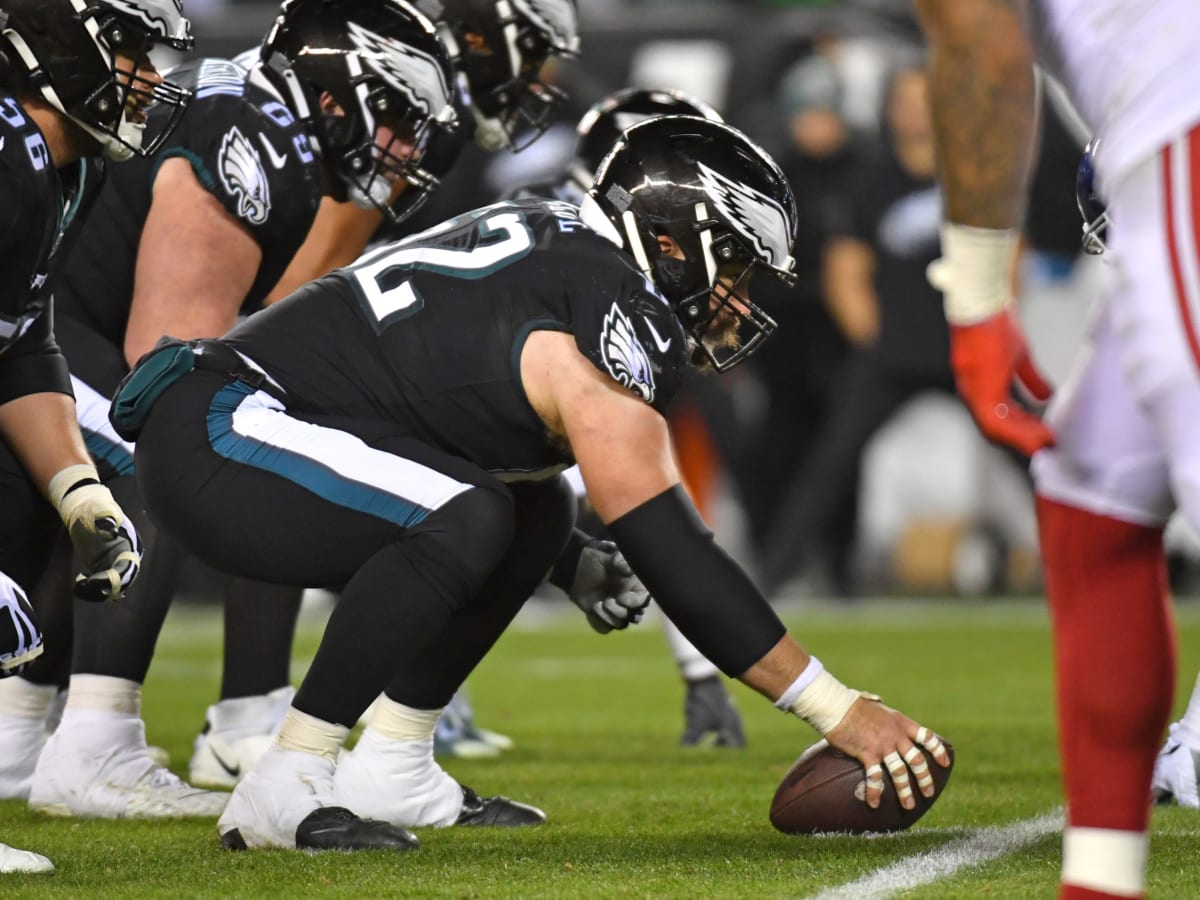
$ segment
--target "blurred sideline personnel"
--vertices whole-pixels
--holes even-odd
[[[256,310],[300,246],[325,191],[402,217],[421,203],[437,183],[418,161],[434,130],[453,122],[453,73],[430,21],[398,0],[289,0],[264,44],[263,63],[250,72],[224,59],[197,59],[174,70],[171,76],[195,95],[179,126],[153,155],[124,167],[107,184],[56,289],[63,351],[72,366],[80,421],[95,459],[105,464],[109,483],[131,509],[142,507],[134,482],[132,450],[107,425],[108,399],[131,364],[168,331],[194,338],[224,334],[240,313]],[[32,808],[59,814],[101,818],[217,816],[229,795],[195,789],[151,758],[140,713],[141,690],[176,583],[180,549],[168,539],[152,541],[157,560],[122,607],[79,609],[69,687],[61,722],[47,741],[37,718],[20,720],[26,727],[0,730],[4,796],[28,796]],[[56,687],[35,668],[24,692],[48,703]],[[63,600],[53,582],[38,589],[37,602]],[[150,111],[150,135],[165,127],[167,109]],[[396,207],[386,207],[399,178],[408,185]]]
[[[935,179],[934,139],[928,104],[928,77],[924,67],[910,66],[894,70],[885,91],[882,152],[861,164],[838,225],[831,228],[824,259],[825,302],[853,351],[836,373],[840,402],[813,437],[809,456],[784,487],[776,518],[762,547],[763,577],[770,593],[795,576],[849,597],[857,592],[851,561],[855,529],[839,528],[839,521],[858,505],[861,459],[870,439],[911,400],[929,390],[952,394],[954,387],[948,360],[948,337],[940,296],[925,278],[926,267],[939,255],[941,200]]]
[[[575,57],[580,47],[574,2],[536,3],[523,0],[424,0],[417,5],[435,24],[454,67],[459,88],[458,107],[459,127],[452,133],[438,133],[421,164],[442,179],[447,178],[464,143],[471,140],[491,151],[524,149],[553,122],[564,96],[542,80],[541,74],[550,59]],[[198,736],[188,773],[194,782],[217,787],[232,787],[266,749],[291,700],[290,667],[293,631],[302,596],[301,588],[270,586],[235,578],[229,585],[225,607],[224,658],[220,700],[208,709],[204,733]],[[380,210],[324,196],[305,241],[264,303],[274,303],[308,282],[357,259],[381,229],[397,230]],[[438,733],[439,753],[460,756],[496,755],[511,739],[478,727],[464,696],[449,705]]]
[[[593,177],[605,155],[612,149],[625,129],[644,120],[660,115],[692,115],[718,122],[724,119],[708,104],[679,90],[625,87],[595,102],[577,123],[575,151],[565,170],[557,180],[529,185],[512,192],[511,199],[546,197],[580,205],[592,183]],[[741,747],[746,744],[742,720],[720,677],[718,668],[693,645],[666,616],[662,623],[668,643],[685,685],[683,746],[695,746],[711,738],[716,746]],[[684,487],[703,518],[707,519],[706,502],[716,475],[714,453],[706,426],[687,390],[697,385],[698,376],[690,377],[668,417]],[[576,468],[566,473],[581,500],[586,496]]]
[[[1067,807],[1060,897],[1142,897],[1144,890],[1152,769],[1173,699],[1176,657],[1162,537],[1163,525],[1177,505],[1193,528],[1200,527],[1200,284],[1198,265],[1200,149],[1200,32],[1191,26],[1195,6],[1185,0],[1041,0],[1001,3],[978,0],[922,0],[917,4],[932,50],[932,84],[941,178],[946,204],[942,262],[931,276],[944,291],[958,389],[985,435],[1033,456],[1041,546],[1054,631],[1059,729]],[[1107,245],[1115,272],[1093,322],[1087,352],[1041,421],[1021,408],[1009,393],[1014,376],[1040,401],[1049,398],[1050,388],[1033,366],[1010,306],[1009,272],[1025,197],[1035,113],[1034,57],[1062,80],[1068,95],[1101,144],[1095,160],[1098,191],[1107,198],[1114,224]]]
[[[52,292],[61,263],[73,244],[104,173],[102,156],[119,161],[153,150],[154,139],[143,141],[148,107],[156,101],[176,120],[189,99],[187,93],[162,80],[147,55],[155,42],[185,50],[191,43],[188,24],[175,0],[151,0],[83,5],[63,0],[1,0],[0,15],[0,252],[5,264],[0,301],[0,463],[4,515],[0,537],[0,679],[16,675],[43,650],[43,639],[25,594],[46,565],[58,528],[56,508],[83,566],[74,590],[83,600],[117,600],[136,576],[140,561],[138,540],[132,525],[98,477],[78,428],[67,366],[52,336]],[[53,872],[53,864],[43,856],[0,844],[0,872]]]
[[[632,126],[603,164],[582,208],[545,199],[494,204],[375,251],[241,324],[220,341],[164,345],[137,366],[113,402],[114,422],[131,438],[145,419],[137,451],[137,476],[155,520],[213,566],[264,580],[345,585],[311,666],[269,751],[238,785],[217,827],[227,847],[412,847],[417,843],[403,826],[471,824],[530,825],[545,820],[541,811],[499,797],[483,800],[445,773],[433,758],[433,732],[443,706],[494,643],[553,563],[557,584],[589,539],[573,527],[576,501],[560,472],[576,461],[598,516],[668,615],[720,667],[805,719],[867,767],[867,803],[878,805],[886,762],[905,806],[914,804],[906,757],[922,790],[933,790],[919,742],[948,763],[941,740],[909,718],[838,682],[796,644],[743,571],[716,546],[679,484],[664,415],[689,362],[727,371],[760,345],[773,324],[749,301],[745,281],[757,270],[789,278],[796,219],[791,192],[774,162],[738,131],[697,117],[660,117]],[[381,690],[385,692],[353,750],[341,749],[352,725]]]

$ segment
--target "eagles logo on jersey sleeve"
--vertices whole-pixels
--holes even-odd
[[[264,83],[251,79],[247,70],[227,59],[203,59],[186,65],[194,97],[182,123],[159,156],[179,156],[189,161],[201,182],[233,217],[245,224],[266,252],[271,243],[298,230],[302,239],[314,215],[320,194],[320,180],[316,158],[304,129]],[[179,79],[183,71],[177,69],[172,78]],[[298,245],[289,247],[289,257]]]
[[[573,305],[573,329],[578,348],[599,369],[661,413],[665,413],[678,388],[688,360],[687,341],[681,325],[668,304],[651,283],[622,259],[615,250],[611,254],[613,263],[600,278],[579,278],[580,283],[602,284],[614,281],[612,291],[584,290]]]

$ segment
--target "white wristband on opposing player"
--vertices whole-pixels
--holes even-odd
[[[1008,303],[1011,295],[1011,268],[1018,241],[1018,233],[1014,230],[980,228],[944,222],[941,231],[942,257],[929,265],[926,275],[931,285],[943,292],[946,318],[952,325],[970,325],[991,317],[1002,311]]]
[[[827,672],[817,659],[813,658],[809,665],[793,685],[788,688],[775,704],[781,708],[787,709],[808,723],[822,735],[826,735],[839,724],[855,701],[862,696],[861,692],[848,688]]]

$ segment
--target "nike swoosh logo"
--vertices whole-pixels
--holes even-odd
[[[287,156],[279,154],[264,134],[260,132],[259,135],[260,142],[264,148],[274,168],[281,169],[287,164]]]
[[[213,756],[221,767],[233,778],[237,778],[240,773],[240,764],[231,767],[216,751],[212,746],[210,741],[209,749]]]
[[[649,319],[644,319],[645,323],[650,332],[652,337],[660,352],[666,352],[669,348],[671,344],[671,339],[669,338],[664,341],[655,328]]]

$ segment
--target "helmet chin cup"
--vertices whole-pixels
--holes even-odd
[[[498,120],[483,116],[476,108],[472,107],[472,111],[476,124],[474,139],[477,145],[486,152],[492,153],[513,146],[508,132]]]
[[[357,182],[348,180],[346,190],[348,199],[357,207],[363,209],[374,209],[386,211],[391,194],[391,184],[385,179],[376,177],[372,179],[365,187]]]

